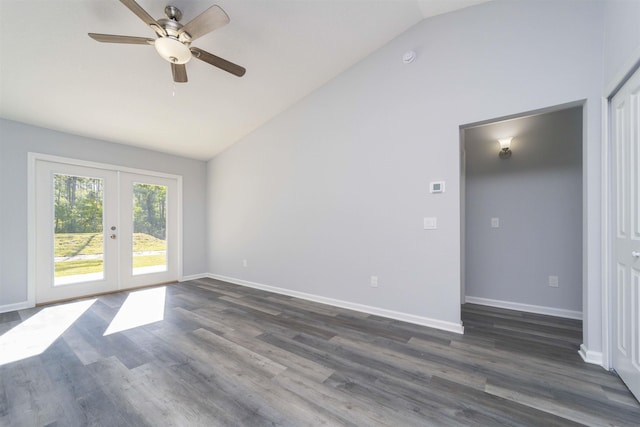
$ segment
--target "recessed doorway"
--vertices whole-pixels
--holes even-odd
[[[463,126],[461,132],[463,156],[462,199],[463,237],[462,294],[464,302],[582,320],[583,262],[583,181],[582,158],[583,134],[583,107],[581,102],[545,110]],[[509,154],[504,156],[499,140],[510,139]]]

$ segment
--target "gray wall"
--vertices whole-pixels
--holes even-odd
[[[604,83],[608,85],[616,77],[620,78],[634,62],[640,60],[640,0],[607,0],[605,4],[604,16],[605,20],[604,33],[605,46],[604,53]]]
[[[27,152],[35,152],[148,170],[183,175],[183,275],[203,274],[206,270],[207,261],[206,250],[206,162],[198,161],[77,136],[0,119],[0,210],[1,214],[0,231],[0,306],[25,302],[27,293]]]
[[[582,312],[582,107],[477,127],[465,130],[466,164],[466,296]],[[512,158],[505,160],[499,159],[497,138],[512,135]],[[559,276],[559,288],[548,287],[549,275]],[[492,217],[499,217],[499,228],[491,228]]]
[[[600,351],[600,200],[600,98],[603,89],[637,54],[640,44],[640,4],[636,0],[595,2],[525,2],[500,0],[422,22],[209,163],[209,218],[205,224],[202,194],[205,184],[187,177],[187,172],[200,174],[199,167],[185,167],[185,275],[202,272],[206,250],[201,231],[210,224],[208,268],[211,272],[452,321],[459,319],[459,200],[458,129],[460,125],[586,98],[584,156],[584,277],[585,345],[592,351]],[[26,293],[26,194],[10,190],[16,175],[26,177],[26,151],[32,150],[182,174],[182,160],[175,165],[175,158],[35,128],[0,120],[0,304],[18,302]],[[447,179],[447,194],[429,197],[426,184],[434,179]],[[439,216],[440,229],[432,233],[421,230],[422,216]],[[408,67],[400,63],[401,54],[410,48],[418,52],[418,60]],[[368,289],[368,275],[380,275],[380,289]],[[9,144],[9,129],[26,148]],[[248,268],[240,268],[240,258],[250,261]]]
[[[496,1],[423,21],[209,162],[210,243],[209,268],[211,273],[450,322],[460,322],[460,202],[459,125],[586,99],[585,168],[585,190],[589,197],[584,215],[590,240],[585,244],[586,264],[590,269],[585,288],[592,306],[592,327],[587,326],[586,346],[600,347],[600,242],[600,98],[602,83],[603,2],[564,2]],[[429,195],[428,183],[445,179],[447,192],[440,195]],[[438,216],[438,229],[429,231],[421,227],[424,216]],[[416,50],[419,58],[409,66],[402,63],[401,56],[408,49]],[[379,276],[380,288],[369,288],[370,275]],[[248,268],[241,267],[241,259],[248,259]]]

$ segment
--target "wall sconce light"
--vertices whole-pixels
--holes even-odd
[[[512,153],[510,149],[510,145],[512,138],[513,137],[509,137],[507,138],[503,138],[498,140],[501,149],[499,153],[499,158],[502,159],[507,159],[511,157]]]

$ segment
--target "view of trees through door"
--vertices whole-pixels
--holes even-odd
[[[103,216],[103,179],[60,174],[54,174],[54,249],[55,265],[54,272],[56,284],[66,284],[89,279],[98,280],[103,279],[104,257]],[[166,271],[167,241],[166,243],[167,187],[160,185],[134,183],[133,190],[133,274],[143,274],[151,272]]]
[[[89,278],[96,280],[103,279],[104,257],[103,224],[103,179],[86,177],[72,175],[54,174],[54,276],[56,285],[65,284]]]
[[[133,275],[153,272],[166,271],[167,262],[166,258],[167,252],[166,229],[167,219],[166,204],[167,190],[166,186],[141,183],[133,183],[133,248],[132,255]]]

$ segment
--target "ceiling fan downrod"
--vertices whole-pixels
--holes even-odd
[[[170,5],[169,5],[165,7],[164,11],[167,17],[172,20],[176,21],[180,21],[182,18],[182,13],[177,7]]]

